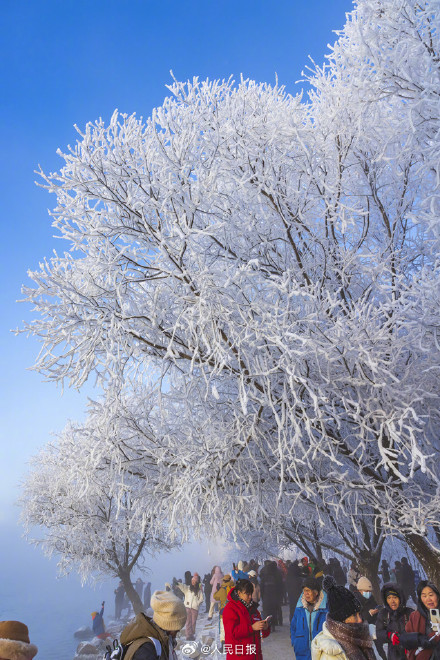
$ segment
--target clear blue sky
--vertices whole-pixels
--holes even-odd
[[[55,200],[34,184],[38,162],[47,170],[57,169],[62,164],[55,151],[75,141],[74,122],[80,126],[101,116],[108,120],[114,110],[146,116],[164,99],[171,68],[178,79],[198,77],[223,78],[244,76],[273,83],[276,74],[290,92],[300,91],[295,85],[310,56],[321,63],[328,44],[336,39],[333,30],[343,27],[346,12],[352,9],[351,0],[164,0],[1,0],[2,32],[0,60],[2,99],[0,106],[1,157],[1,261],[1,362],[2,366],[0,459],[3,471],[0,487],[0,523],[17,516],[11,505],[17,494],[15,485],[29,456],[48,440],[50,432],[62,429],[68,418],[80,418],[85,405],[85,393],[67,392],[62,398],[54,384],[42,382],[42,376],[25,370],[32,365],[38,350],[36,340],[13,336],[9,330],[20,325],[22,319],[31,317],[30,308],[15,303],[20,296],[20,287],[27,279],[26,272],[61,244],[54,238],[47,211]]]

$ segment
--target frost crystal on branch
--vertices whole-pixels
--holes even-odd
[[[324,66],[308,73],[313,90],[308,102],[279,88],[244,80],[173,82],[169,96],[147,121],[115,112],[108,126],[101,120],[87,125],[74,148],[65,153],[61,171],[43,176],[45,186],[57,199],[52,218],[69,251],[44,262],[25,291],[39,315],[27,328],[41,338],[42,350],[35,367],[52,379],[80,386],[95,372],[105,387],[127,392],[133,422],[142,428],[144,408],[134,406],[138,384],[155,382],[146,395],[153,397],[157,432],[163,445],[154,449],[154,460],[166,467],[169,484],[168,510],[174,522],[189,514],[202,525],[205,515],[231,513],[251,526],[268,517],[277,522],[315,493],[335,517],[344,515],[355,521],[366,505],[374,521],[390,533],[404,534],[409,543],[439,529],[433,511],[438,512],[439,363],[439,157],[439,26],[437,2],[361,0],[348,18]]]

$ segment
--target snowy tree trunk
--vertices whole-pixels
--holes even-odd
[[[425,572],[428,577],[436,586],[440,585],[440,551],[433,549],[431,545],[421,536],[411,533],[405,534],[405,540],[412,551],[420,563]]]
[[[382,602],[381,590],[379,576],[379,568],[382,552],[382,545],[379,550],[375,554],[366,553],[359,556],[359,569],[363,576],[367,577],[371,581],[373,588],[373,595],[378,603]]]
[[[131,581],[130,574],[120,569],[118,576],[121,580],[123,584],[127,596],[132,604],[135,615],[144,610],[144,606],[140,598]]]

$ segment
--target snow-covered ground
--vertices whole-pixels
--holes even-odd
[[[198,660],[225,660],[226,655],[220,652],[219,617],[217,611],[214,615],[212,621],[208,621],[208,614],[201,612],[197,621],[195,642],[186,642],[184,629],[178,634],[178,642],[177,653],[179,660],[191,659]],[[284,624],[263,641],[263,660],[296,660],[290,639],[289,609],[286,605],[283,609],[283,618]],[[105,650],[105,644],[96,638],[90,642],[82,642],[82,648],[88,653],[78,653],[73,660],[102,660]],[[106,629],[118,638],[126,622],[110,621]],[[96,650],[92,649],[90,645],[94,646]]]
[[[178,642],[177,653],[179,660],[183,660],[188,658],[201,660],[225,660],[226,655],[220,651],[219,617],[217,611],[214,615],[212,621],[208,621],[208,614],[200,612],[196,628],[196,642],[186,642],[184,628],[178,636]],[[294,654],[290,642],[288,618],[289,614],[288,607],[283,607],[284,625],[263,641],[263,654],[264,660],[294,660]],[[95,638],[89,642],[80,642],[74,660],[101,660],[105,652],[105,643]],[[107,631],[118,638],[126,622],[108,621]]]
[[[221,660],[226,658],[225,654],[220,653],[219,627],[218,614],[215,613],[212,621],[208,621],[207,614],[201,612],[197,621],[196,634],[197,642],[186,642],[183,634],[181,637],[182,641],[179,645],[178,655],[179,659],[190,658],[204,660]],[[283,608],[284,626],[276,628],[278,630],[263,641],[263,656],[264,660],[294,660],[295,656],[290,642],[289,625],[289,609],[287,606]]]

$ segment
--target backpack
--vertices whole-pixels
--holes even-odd
[[[122,660],[130,658],[130,660],[139,648],[145,643],[150,641],[153,643],[158,659],[162,656],[162,648],[159,640],[152,637],[140,638],[122,646],[117,639],[113,639],[113,647],[109,646],[106,646],[106,652],[103,660]]]

